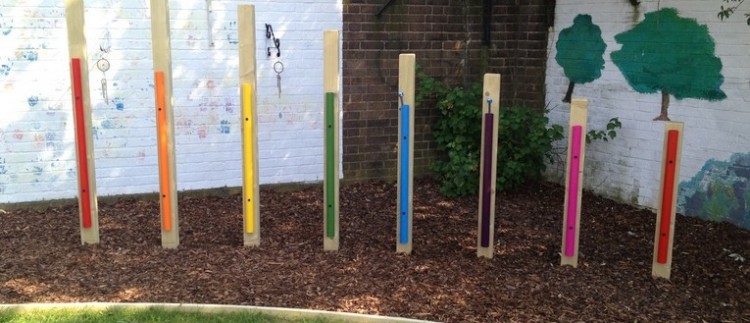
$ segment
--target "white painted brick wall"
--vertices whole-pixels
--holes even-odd
[[[0,120],[0,203],[43,200],[75,197],[77,188],[66,26],[64,0],[3,0],[0,4],[0,100],[2,112]],[[256,26],[259,120],[259,160],[261,183],[307,182],[321,180],[323,171],[322,124],[323,98],[322,87],[322,31],[330,29],[342,30],[342,0],[270,1],[252,1],[256,8]],[[238,81],[237,1],[212,1],[211,26],[208,25],[206,0],[169,1],[173,60],[177,178],[178,190],[201,189],[241,185],[241,135]],[[91,0],[86,2],[86,35],[88,45],[98,195],[158,192],[158,181],[149,0]],[[110,103],[105,104],[101,94],[102,73],[94,67],[108,31],[112,50],[106,56],[112,65],[107,75]],[[273,43],[265,38],[266,23],[272,25],[277,38],[281,39],[281,58],[266,56],[266,48]],[[282,96],[278,98],[273,63],[283,61]],[[209,28],[215,42],[214,48],[208,45]]]
[[[589,98],[589,129],[601,129],[610,118],[618,117],[622,123],[622,129],[618,130],[616,139],[608,143],[599,141],[588,145],[584,178],[586,189],[615,198],[656,208],[663,140],[663,123],[651,120],[659,114],[661,94],[639,94],[631,88],[611,59],[610,53],[621,48],[613,36],[632,28],[634,13],[628,2],[619,0],[598,0],[594,1],[557,1],[555,25],[550,34],[548,64],[546,84],[547,100],[554,108],[550,115],[551,122],[568,125],[569,107],[561,102],[568,85],[562,69],[555,60],[557,36],[561,29],[571,26],[577,14],[590,14],[593,20],[602,30],[602,37],[607,45],[604,57],[606,63],[601,78],[589,83],[576,85],[574,95]],[[663,8],[676,8],[682,17],[697,19],[698,23],[707,25],[716,45],[715,55],[721,58],[723,65],[721,72],[725,79],[721,89],[728,95],[726,100],[715,102],[693,99],[676,100],[672,96],[668,115],[672,120],[685,122],[685,132],[680,180],[685,181],[694,176],[708,159],[727,160],[733,153],[750,151],[750,92],[750,30],[742,15],[749,7],[722,22],[717,16],[722,1],[690,0],[641,1],[636,23],[642,21],[645,14]]]

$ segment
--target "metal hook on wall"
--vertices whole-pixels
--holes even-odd
[[[266,38],[268,39],[272,39],[273,43],[277,52],[275,56],[280,57],[280,39],[276,38],[274,34],[272,26],[269,24],[265,24],[266,28]],[[270,58],[271,54],[271,49],[274,47],[267,47],[267,54]]]

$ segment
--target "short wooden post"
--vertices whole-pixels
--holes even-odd
[[[569,130],[566,178],[566,188],[563,215],[561,265],[570,265],[577,268],[578,262],[579,236],[582,191],[583,185],[583,175],[585,151],[585,143],[588,100],[583,98],[572,98],[571,103],[569,126]]]
[[[324,175],[324,236],[324,250],[337,251],[339,247],[339,146],[339,32],[335,30],[326,30],[323,35],[324,55],[323,69],[325,98],[324,113],[325,124],[324,129]]]
[[[241,101],[242,109],[241,113],[242,135],[243,189],[243,240],[245,246],[258,246],[260,242],[259,180],[258,163],[256,91],[257,86],[255,38],[255,6],[250,4],[239,4],[238,9],[239,64],[239,74],[241,90]]]
[[[161,228],[162,244],[163,248],[177,248],[179,244],[179,229],[174,146],[173,101],[172,90],[171,55],[168,0],[151,0],[152,53],[155,76],[155,91],[157,130],[157,139],[159,167]]]
[[[412,250],[413,226],[413,212],[412,208],[413,194],[413,156],[415,101],[415,54],[399,54],[399,82],[398,86],[400,103],[398,128],[399,132],[398,148],[399,160],[397,168],[398,182],[397,203],[397,239],[396,252],[410,254]]]
[[[83,0],[65,0],[69,49],[69,54],[71,61],[71,84],[73,104],[78,183],[80,231],[82,244],[99,244],[99,232],[98,207],[96,189],[95,164],[93,150],[90,97],[89,92],[89,80],[86,40],[84,30],[84,5]]]
[[[495,204],[496,192],[496,174],[497,162],[499,111],[501,79],[501,74],[484,74],[482,113],[482,146],[480,160],[479,208],[478,215],[477,257],[493,258],[494,253]]]
[[[655,231],[653,252],[652,271],[652,276],[669,279],[671,272],[673,241],[675,226],[677,194],[676,190],[679,183],[679,175],[682,141],[684,126],[682,122],[667,121],[665,124],[661,177],[659,194],[657,198],[658,202]]]

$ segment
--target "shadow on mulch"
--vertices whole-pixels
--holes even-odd
[[[396,254],[396,186],[378,182],[347,185],[341,189],[341,251],[323,252],[322,188],[311,188],[294,192],[261,191],[261,247],[242,248],[242,218],[241,197],[182,197],[179,201],[181,244],[177,250],[163,250],[160,245],[158,200],[123,200],[100,209],[101,245],[81,247],[76,206],[53,208],[42,211],[20,210],[0,214],[0,303],[44,302],[166,302],[236,304],[290,307],[398,316],[449,322],[572,321],[600,322],[727,321],[750,321],[750,232],[730,225],[677,216],[671,281],[650,277],[655,214],[588,194],[583,197],[579,268],[558,265],[564,187],[542,183],[511,194],[498,195],[495,256],[492,260],[476,258],[476,224],[477,202],[475,198],[444,199],[433,181],[417,181],[414,192],[414,250],[412,255]],[[735,253],[749,258],[744,262],[728,255]]]

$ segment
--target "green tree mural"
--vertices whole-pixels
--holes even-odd
[[[558,64],[563,68],[565,76],[569,79],[569,86],[565,96],[562,101],[569,103],[576,83],[581,84],[590,82],[601,77],[601,71],[604,67],[605,63],[603,57],[606,45],[601,35],[601,29],[596,25],[592,23],[592,17],[589,15],[579,15],[575,18],[572,26],[564,29],[560,33],[556,45],[557,53],[555,58]]]
[[[645,19],[633,28],[615,36],[615,40],[622,45],[622,49],[611,53],[611,58],[621,71],[633,89],[640,93],[656,93],[660,91],[662,95],[661,114],[653,120],[669,120],[668,113],[670,94],[677,99],[690,98],[703,99],[712,101],[725,99],[726,95],[720,88],[724,79],[721,73],[722,64],[720,59],[714,55],[715,45],[706,25],[699,25],[696,20],[680,17],[673,7],[645,14]]]

